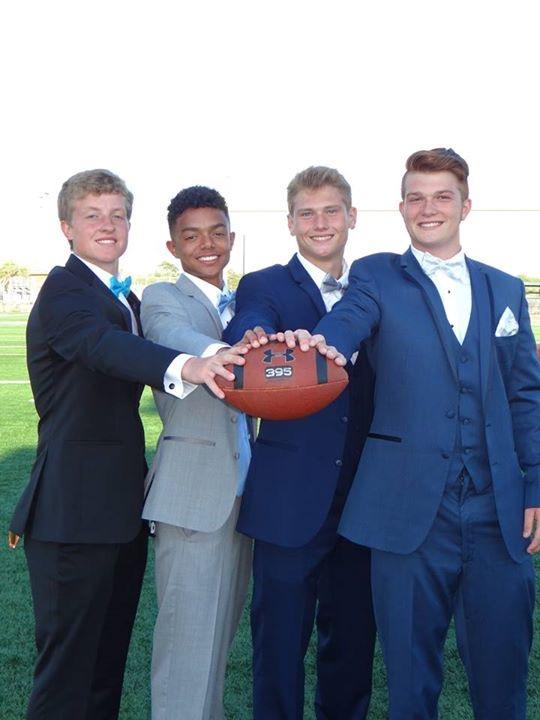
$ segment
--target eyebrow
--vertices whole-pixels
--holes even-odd
[[[452,194],[456,194],[454,190],[452,189],[440,189],[435,191],[430,195],[435,195],[447,193]],[[407,193],[406,192],[406,197],[415,196],[424,196],[427,194],[420,191],[412,191]]]
[[[296,212],[311,211],[315,210],[315,208],[311,207],[301,207],[296,209]],[[340,204],[333,204],[325,206],[321,209],[326,210],[333,209],[341,207],[340,206]]]
[[[181,232],[197,232],[205,228],[198,226],[186,226],[188,227],[183,227],[181,228]],[[210,230],[215,230],[219,228],[222,228],[227,229],[227,226],[223,223],[218,223],[214,225],[213,225],[208,228]]]

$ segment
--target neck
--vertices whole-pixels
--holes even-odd
[[[314,259],[307,257],[301,253],[304,258],[324,272],[329,274],[336,279],[340,278],[343,272],[343,268],[344,264],[342,255],[336,258],[330,258],[326,260],[318,258]]]

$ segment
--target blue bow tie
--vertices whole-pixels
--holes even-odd
[[[226,291],[221,293],[218,303],[218,311],[220,315],[223,313],[226,308],[230,307],[234,312],[235,304],[235,298],[236,292]]]
[[[343,291],[347,289],[348,285],[348,280],[338,281],[331,275],[327,273],[324,278],[322,284],[322,293],[328,293],[333,292],[338,290]]]
[[[128,296],[132,282],[131,276],[126,277],[123,281],[119,280],[116,276],[112,276],[109,282],[109,286],[114,295],[118,298],[121,292],[126,299]]]

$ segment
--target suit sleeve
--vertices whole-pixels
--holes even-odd
[[[200,332],[195,328],[185,306],[179,299],[178,293],[172,284],[158,283],[145,289],[142,296],[141,309],[141,321],[145,337],[153,341],[195,356],[201,356],[208,346],[217,342],[216,338]]]
[[[512,417],[515,447],[520,465],[525,475],[525,507],[540,507],[540,364],[536,356],[536,344],[532,331],[524,289],[522,285],[522,295],[516,351],[512,367],[507,391]]]
[[[280,329],[280,315],[276,301],[276,289],[271,287],[270,280],[259,273],[252,273],[243,277],[239,284],[236,295],[235,308],[235,314],[225,331],[223,337],[226,342],[233,344],[241,340],[246,331],[260,325],[268,333],[276,332]]]
[[[358,350],[362,342],[369,338],[378,325],[380,318],[379,292],[375,279],[367,267],[365,261],[357,260],[351,265],[348,290],[340,301],[336,303],[330,312],[324,316],[314,329],[311,334],[322,334],[325,338],[328,345],[334,346],[348,359]]]
[[[52,350],[65,360],[82,364],[91,370],[132,382],[144,383],[162,390],[165,370],[179,353],[175,350],[157,345],[119,327],[97,312],[92,289],[63,274],[50,277],[41,292],[38,310],[40,321],[48,344]]]

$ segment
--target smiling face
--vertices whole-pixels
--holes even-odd
[[[316,189],[301,189],[295,196],[292,212],[288,217],[288,224],[291,234],[296,237],[300,254],[313,264],[339,278],[342,269],[344,249],[348,238],[348,231],[356,226],[356,208],[348,209],[339,190],[331,185],[325,185]]]
[[[228,218],[222,210],[209,207],[188,209],[178,216],[171,232],[171,240],[166,243],[170,252],[181,261],[183,270],[212,284],[219,288],[223,287],[223,271],[229,260],[234,241],[234,233],[230,232]]]
[[[61,230],[67,238],[74,253],[79,257],[114,275],[118,273],[118,260],[127,248],[128,234],[130,226],[126,211],[125,198],[119,193],[97,195],[89,194],[74,201],[70,219],[61,221]]]
[[[460,249],[460,224],[467,216],[471,207],[470,199],[463,200],[457,179],[451,172],[437,172],[431,173],[409,172],[405,178],[404,198],[399,207],[413,246],[419,250],[430,253],[442,259],[453,257]]]

